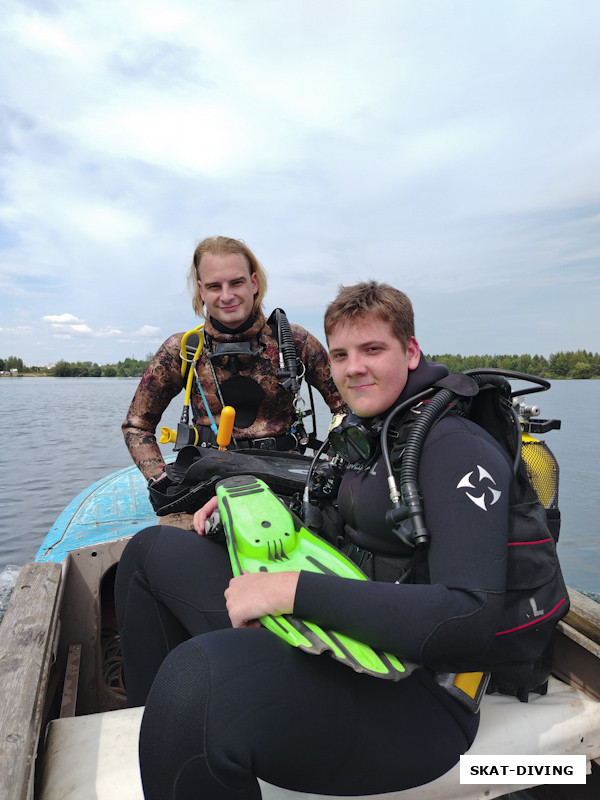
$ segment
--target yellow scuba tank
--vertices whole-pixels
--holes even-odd
[[[526,467],[528,477],[547,513],[547,522],[555,541],[558,541],[560,526],[560,512],[558,504],[559,474],[559,466],[556,458],[545,441],[535,438],[531,433],[545,433],[551,430],[559,430],[561,426],[561,421],[554,419],[533,419],[541,413],[537,406],[528,406],[522,402],[521,398],[515,397],[512,402],[518,415],[522,430],[522,448],[521,455]]]

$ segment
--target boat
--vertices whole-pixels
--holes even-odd
[[[113,596],[115,572],[125,544],[135,532],[158,521],[150,502],[146,483],[135,465],[115,472],[79,493],[56,520],[33,561],[21,567],[0,631],[0,799],[13,800],[143,800],[136,746],[143,708],[127,708],[120,663]],[[527,704],[503,695],[486,695],[482,701],[480,730],[468,755],[505,757],[526,756],[583,756],[587,773],[586,784],[554,786],[537,773],[497,780],[493,775],[478,784],[460,783],[459,764],[436,781],[413,789],[369,796],[373,800],[475,800],[506,796],[549,799],[597,797],[600,786],[600,606],[574,589],[568,589],[572,608],[556,630],[553,670],[546,696],[533,695]],[[300,793],[261,783],[264,800],[326,800],[318,795]]]

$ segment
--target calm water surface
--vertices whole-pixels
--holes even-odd
[[[0,464],[2,476],[0,483],[0,572],[10,563],[19,566],[34,557],[45,535],[59,514],[72,498],[91,483],[131,463],[120,429],[138,379],[81,378],[1,378],[0,383]],[[567,583],[585,592],[600,594],[600,502],[598,456],[600,448],[600,381],[554,381],[550,390],[524,399],[541,407],[542,416],[562,419],[562,429],[539,437],[547,441],[560,463],[560,504],[563,520],[559,550]],[[172,402],[163,419],[163,424],[174,428],[181,415],[183,398],[183,393]],[[318,433],[324,435],[327,416],[320,410]]]
[[[2,439],[0,463],[3,478],[0,484],[0,570],[5,563],[22,564],[33,558],[45,535],[61,511],[73,497],[90,484],[116,470],[132,464],[120,429],[139,379],[99,378],[1,378],[0,383],[0,432]],[[177,408],[170,408],[164,424],[176,423],[179,419],[183,401],[183,394]]]

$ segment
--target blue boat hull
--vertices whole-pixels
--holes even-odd
[[[142,528],[156,523],[157,518],[149,501],[146,480],[135,465],[116,472],[87,487],[72,500],[57,519],[45,538],[36,555],[35,560],[61,562],[71,552],[90,545],[99,545],[130,536]]]

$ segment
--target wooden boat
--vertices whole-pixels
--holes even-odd
[[[137,737],[143,709],[127,709],[125,694],[119,682],[119,664],[110,653],[116,624],[112,599],[115,570],[126,542],[134,532],[157,521],[149,502],[145,481],[134,466],[98,481],[76,497],[58,518],[33,561],[21,568],[0,632],[0,799],[5,800],[142,800],[137,753]],[[548,799],[597,797],[600,786],[600,605],[570,589],[571,611],[556,632],[554,671],[547,696],[535,696],[526,704],[498,694],[484,697],[480,730],[470,754],[492,755],[584,755],[589,772],[586,785],[540,786],[525,796]],[[458,765],[442,778],[416,789],[369,797],[373,800],[413,800],[437,798],[465,800],[503,796],[544,782],[538,776],[521,776],[518,783],[460,784]],[[262,783],[264,800],[318,800],[318,795],[301,794]]]

